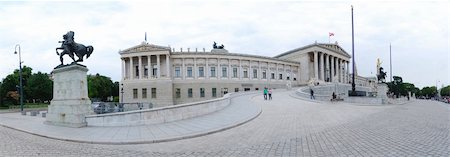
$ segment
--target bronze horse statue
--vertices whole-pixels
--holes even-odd
[[[63,35],[63,37],[64,41],[59,41],[59,43],[62,43],[61,47],[57,47],[56,50],[56,54],[60,56],[61,65],[63,65],[63,56],[67,54],[68,55],[73,59],[73,63],[82,62],[83,60],[83,58],[86,54],[86,60],[91,55],[94,49],[92,46],[84,46],[83,44],[79,44],[74,42],[74,33],[73,31],[69,31],[67,34]],[[79,60],[75,60],[74,56],[74,52],[78,59]],[[58,50],[63,50],[60,54],[58,51]]]
[[[380,67],[379,70],[379,74],[377,75],[378,83],[385,83],[386,72],[384,72],[382,67]]]

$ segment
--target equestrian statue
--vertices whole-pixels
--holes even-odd
[[[63,63],[63,56],[67,54],[68,55],[73,59],[73,62],[71,63],[83,62],[83,58],[86,54],[86,60],[91,55],[94,49],[92,46],[84,46],[83,44],[79,44],[74,41],[74,33],[73,31],[69,31],[64,35],[63,36],[64,41],[60,41],[57,43],[62,43],[61,47],[56,48],[56,54],[60,56],[61,65],[65,65]],[[75,61],[74,54],[76,55],[78,59],[76,60]],[[63,50],[60,54],[58,51],[58,50]]]
[[[382,67],[380,67],[378,73],[377,77],[378,81],[378,83],[385,83],[386,72],[384,72]]]

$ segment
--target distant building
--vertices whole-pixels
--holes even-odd
[[[227,93],[233,92],[263,90],[265,88],[284,88],[291,86],[305,85],[311,82],[330,82],[349,83],[349,61],[351,56],[337,44],[325,44],[317,43],[298,48],[273,57],[260,56],[237,53],[230,53],[224,49],[213,49],[209,52],[201,51],[176,51],[169,47],[153,45],[144,42],[119,52],[122,62],[122,80],[124,92],[122,98],[124,103],[151,103],[156,107],[199,101],[220,97]]]

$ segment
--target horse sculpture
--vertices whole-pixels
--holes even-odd
[[[386,72],[384,72],[382,67],[380,67],[379,70],[379,74],[377,75],[378,83],[385,83]]]
[[[82,62],[83,62],[83,58],[86,54],[86,60],[91,55],[94,49],[92,46],[84,46],[83,44],[79,44],[74,42],[74,33],[73,31],[69,31],[67,34],[63,35],[63,37],[64,41],[59,41],[59,43],[62,43],[61,47],[56,48],[56,54],[60,56],[61,65],[63,65],[63,56],[67,54],[68,55],[73,59],[73,63]],[[74,52],[78,58],[79,59],[75,60],[74,56]],[[60,54],[58,51],[58,50],[63,50]]]

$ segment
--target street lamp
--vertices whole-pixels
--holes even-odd
[[[20,46],[21,45],[17,44],[16,43],[15,50],[14,54],[17,54],[17,48],[19,48],[18,55],[19,53],[19,80],[20,84],[19,88],[20,92],[20,98],[21,112],[23,112],[23,85],[22,81],[23,83],[22,74],[22,67],[21,63],[22,65],[21,56]]]
[[[121,103],[123,103],[123,93],[124,95],[123,87],[123,83],[121,83]]]

